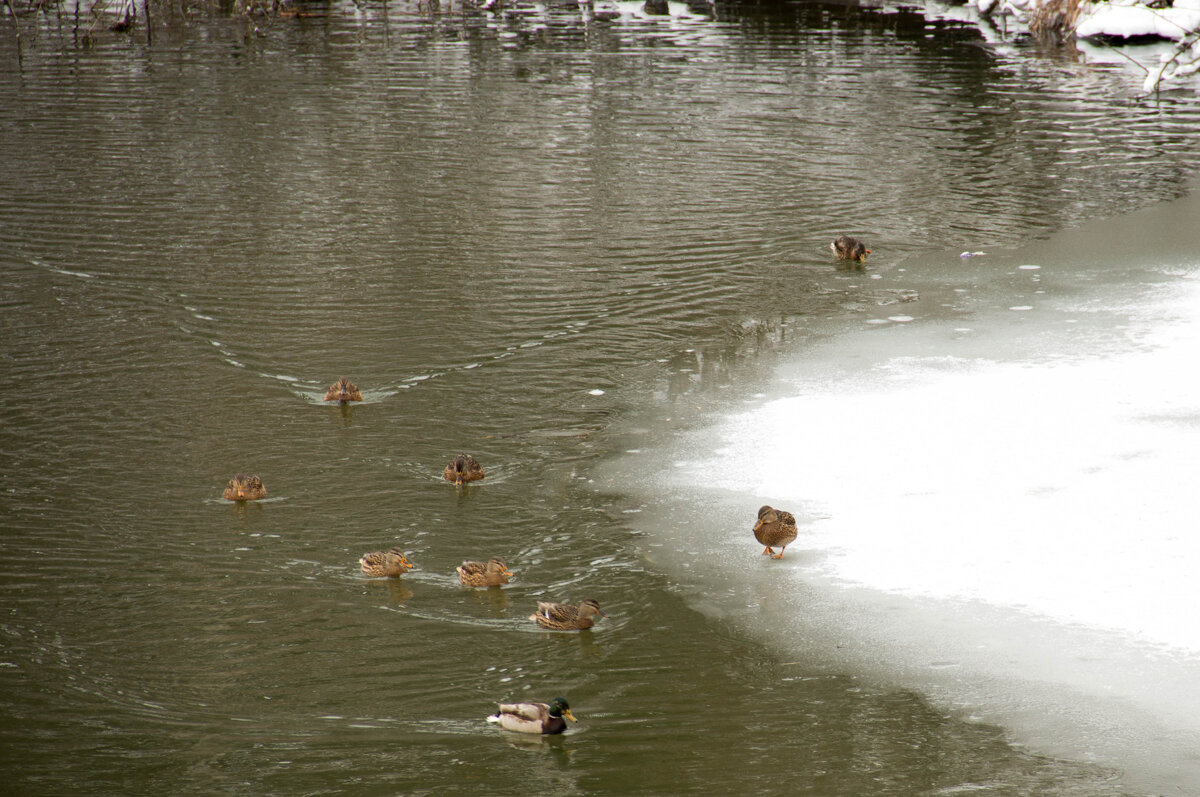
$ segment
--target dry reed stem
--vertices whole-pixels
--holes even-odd
[[[1029,30],[1037,37],[1054,37],[1061,41],[1070,38],[1073,34],[1084,5],[1091,0],[1044,0],[1033,10],[1029,24]]]

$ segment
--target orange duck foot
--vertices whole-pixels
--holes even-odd
[[[782,559],[783,555],[783,550],[781,550],[778,554],[774,554],[770,557],[773,559]]]
[[[772,548],[768,546],[764,550],[761,555],[770,555],[774,556],[774,552]]]

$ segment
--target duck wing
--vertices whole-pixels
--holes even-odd
[[[579,608],[573,605],[549,602],[538,602],[538,613],[552,621],[563,623],[573,622],[579,618]]]
[[[499,703],[499,712],[502,718],[506,716],[516,719],[539,722],[549,716],[549,705],[540,703],[521,703],[507,704]]]

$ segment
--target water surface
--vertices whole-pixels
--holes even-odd
[[[0,401],[3,453],[1,745],[5,778],[22,792],[462,793],[906,793],[1103,794],[1130,790],[1114,762],[1058,759],[1015,745],[1004,727],[957,714],[901,680],[869,678],[828,649],[779,647],[695,595],[699,579],[645,551],[675,495],[640,507],[629,484],[596,486],[597,466],[633,446],[668,448],[672,435],[772,384],[773,367],[930,291],[906,263],[1007,246],[1182,194],[1196,166],[1196,104],[1178,96],[1153,106],[1133,100],[1121,71],[996,54],[970,31],[917,16],[810,4],[698,14],[680,5],[669,18],[584,19],[576,8],[433,12],[403,4],[310,17],[173,23],[152,41],[98,32],[85,47],[54,15],[26,20],[19,66],[11,36],[0,36],[0,124],[8,149],[0,173],[0,352],[10,387]],[[507,739],[482,721],[494,701],[567,695],[582,723],[557,741]],[[525,619],[537,600],[597,598],[611,617],[585,635],[545,634]],[[465,592],[452,579],[458,561],[501,553],[519,578],[503,591]],[[358,555],[400,544],[418,567],[398,582],[363,580]],[[841,232],[864,236],[876,251],[866,274],[833,269],[826,244]],[[439,479],[442,466],[461,449],[480,457],[489,479],[459,491]],[[261,475],[272,498],[241,507],[220,500],[223,483],[240,470]],[[345,408],[320,404],[324,386],[343,374],[364,387],[366,402]]]

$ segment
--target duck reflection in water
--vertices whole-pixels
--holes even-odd
[[[400,606],[413,597],[414,593],[403,579],[376,579],[364,582],[370,590],[385,591],[390,605]]]
[[[511,619],[511,611],[514,604],[508,592],[502,589],[492,588],[471,591],[475,601],[479,604],[480,608],[495,618],[507,620]]]

